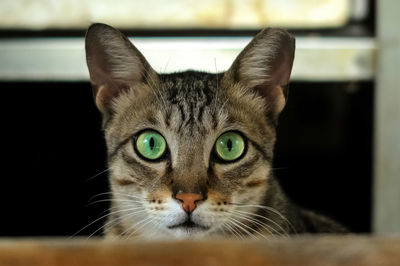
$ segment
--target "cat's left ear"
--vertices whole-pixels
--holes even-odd
[[[287,99],[289,81],[294,58],[295,46],[295,40],[293,36],[286,31],[281,29],[267,28],[257,34],[238,56],[228,71],[224,74],[224,78],[232,82],[238,82],[248,88],[254,89],[257,93],[263,97],[266,103],[267,112],[275,121],[284,107]]]

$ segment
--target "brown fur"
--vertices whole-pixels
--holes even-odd
[[[226,73],[214,74],[191,71],[160,75],[155,72],[136,48],[118,31],[106,25],[96,24],[89,28],[86,39],[87,60],[97,106],[103,114],[104,128],[108,151],[111,189],[113,196],[109,219],[105,226],[106,236],[120,238],[196,238],[209,237],[266,238],[270,236],[309,232],[343,232],[343,228],[330,220],[299,208],[292,204],[282,192],[271,171],[277,119],[286,102],[287,90],[294,54],[294,38],[285,31],[277,29],[267,29],[258,34],[242,52]],[[159,161],[148,161],[139,156],[133,146],[136,136],[145,129],[155,130],[163,136],[168,146],[167,154]],[[246,143],[245,154],[235,162],[223,162],[215,155],[214,146],[217,138],[222,134],[231,131],[240,132]],[[197,201],[195,210],[189,215],[182,208],[180,199],[176,198],[177,193],[188,193],[201,195],[201,200]]]

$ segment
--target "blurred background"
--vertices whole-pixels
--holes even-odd
[[[155,0],[0,0],[0,74],[2,127],[1,144],[3,155],[1,161],[0,198],[2,213],[0,224],[0,236],[62,236],[99,234],[108,203],[96,201],[108,198],[108,187],[104,139],[101,130],[100,116],[93,102],[84,53],[84,37],[86,28],[95,21],[110,24],[128,35],[156,70],[163,73],[191,69],[219,72],[227,69],[240,51],[261,28],[268,27],[280,27],[288,29],[298,41],[288,104],[280,118],[274,165],[276,175],[291,199],[300,205],[336,219],[355,232],[387,233],[400,231],[399,163],[400,153],[399,88],[398,67],[400,62],[398,21],[395,13],[400,7],[397,1],[351,0],[171,0],[167,1]]]

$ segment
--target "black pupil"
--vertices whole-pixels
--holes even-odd
[[[232,149],[232,143],[231,139],[228,139],[227,144],[227,146],[230,153]]]
[[[149,142],[150,146],[150,149],[153,150],[154,146],[154,139],[152,136],[150,139],[150,144]]]

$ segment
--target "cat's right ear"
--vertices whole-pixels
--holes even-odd
[[[281,29],[267,28],[257,34],[238,56],[228,71],[224,74],[224,79],[231,83],[239,83],[243,86],[252,90],[264,99],[267,113],[275,122],[286,103],[288,92],[288,85],[294,58],[295,46],[295,40],[293,36],[286,31]]]
[[[124,92],[131,89],[138,88],[141,83],[147,83],[157,81],[157,74],[151,67],[144,57],[132,43],[119,31],[105,24],[96,23],[90,26],[87,32],[85,41],[86,57],[92,86],[96,104],[98,108],[104,115],[108,115],[112,114],[112,103],[114,99]]]

